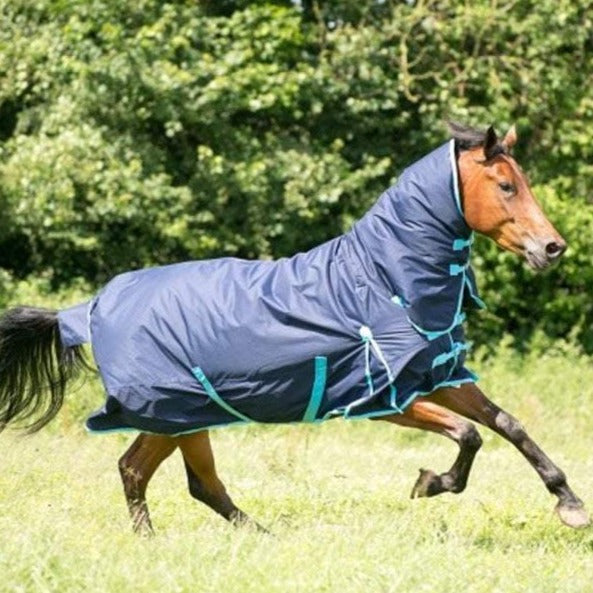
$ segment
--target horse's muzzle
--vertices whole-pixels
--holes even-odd
[[[567,243],[559,236],[553,239],[549,239],[527,246],[525,250],[525,256],[528,263],[531,267],[537,270],[542,270],[548,267],[557,261],[567,249]]]

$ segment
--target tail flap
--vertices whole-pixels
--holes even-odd
[[[67,348],[90,342],[89,311],[92,302],[86,302],[58,312],[58,321],[61,340],[64,347]]]

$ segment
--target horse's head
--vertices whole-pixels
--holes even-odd
[[[458,162],[461,196],[465,219],[470,228],[491,238],[502,248],[524,256],[531,267],[542,270],[561,256],[566,249],[566,243],[544,214],[532,193],[527,178],[515,160],[509,153],[518,138],[514,126],[500,140],[491,126],[485,133],[451,124],[458,151]]]

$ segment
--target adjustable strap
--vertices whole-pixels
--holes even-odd
[[[253,420],[236,410],[224,401],[218,394],[200,367],[196,367],[191,370],[192,372],[204,388],[209,397],[222,408],[230,414],[246,422],[253,422]]]
[[[464,239],[460,238],[453,240],[453,251],[461,251],[466,248],[471,247],[474,241],[474,237],[473,232],[468,239]]]
[[[432,366],[433,369],[438,366],[444,364],[453,358],[457,359],[461,351],[467,351],[468,349],[467,344],[460,342],[455,342],[451,350],[440,354],[433,359]]]
[[[451,276],[455,276],[463,273],[464,274],[466,269],[469,265],[469,263],[467,263],[462,265],[458,264],[450,264],[449,269],[449,273]]]

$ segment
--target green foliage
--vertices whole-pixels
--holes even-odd
[[[479,124],[496,123],[501,131],[513,121],[520,126],[519,160],[526,167],[552,217],[565,234],[572,248],[557,269],[537,279],[519,263],[485,242],[478,243],[479,281],[491,310],[475,324],[474,338],[481,343],[493,343],[508,331],[524,346],[536,331],[553,338],[571,336],[593,352],[592,309],[586,293],[592,282],[591,242],[593,173],[592,110],[588,77],[593,65],[591,19],[587,1],[551,0],[507,4],[448,0],[361,2],[350,0],[220,1],[0,0],[0,303],[10,301],[15,279],[42,277],[54,289],[80,278],[95,287],[119,271],[174,261],[222,256],[278,257],[306,249],[346,230],[393,180],[402,168],[446,139],[442,121],[448,118]]]

